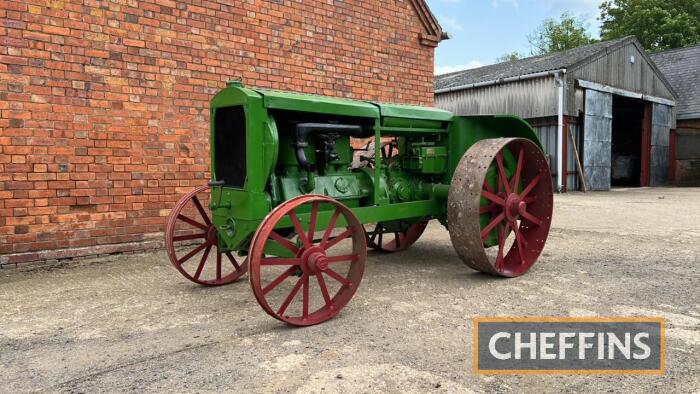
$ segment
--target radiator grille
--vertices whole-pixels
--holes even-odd
[[[245,114],[242,106],[233,106],[229,107],[217,108],[215,112],[215,126],[214,133],[215,153],[214,157],[215,163],[216,179],[220,181],[223,180],[226,186],[243,188],[246,177],[246,127]]]

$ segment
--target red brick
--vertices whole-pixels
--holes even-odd
[[[49,34],[66,36],[71,32],[68,28],[56,26],[49,25],[45,25],[43,26],[42,27],[42,31]]]
[[[170,0],[141,0],[137,8],[101,9],[98,2],[66,3],[64,9],[39,7],[37,2],[10,1],[0,12],[0,129],[0,253],[27,251],[21,260],[41,258],[43,249],[143,241],[143,233],[161,230],[165,217],[180,195],[209,180],[209,101],[228,79],[243,77],[247,85],[368,100],[432,105],[433,48],[420,45],[419,35],[425,32],[409,1],[391,0],[367,2],[292,1],[281,6],[272,1],[231,2],[223,13],[218,2],[178,2]],[[8,248],[7,241],[22,241]]]

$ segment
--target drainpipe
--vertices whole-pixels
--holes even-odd
[[[554,75],[555,80],[558,87],[558,121],[556,158],[557,178],[557,188],[559,192],[562,192],[564,188],[564,182],[566,182],[566,174],[563,173],[564,169],[563,168],[564,159],[563,154],[563,142],[566,137],[564,134],[564,107],[565,81],[565,77],[566,69],[563,69],[556,72]]]

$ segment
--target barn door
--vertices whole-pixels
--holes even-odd
[[[666,185],[668,180],[669,152],[669,138],[672,121],[671,107],[663,104],[653,103],[651,132],[650,149],[650,186],[659,186]]]
[[[650,165],[651,143],[652,115],[652,103],[648,102],[645,102],[644,107],[644,114],[642,127],[641,150],[640,187],[648,187],[650,183]]]
[[[612,94],[589,89],[585,90],[585,107],[583,157],[584,173],[589,190],[609,190],[611,182],[611,152],[612,130]]]

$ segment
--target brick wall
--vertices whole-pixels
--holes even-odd
[[[424,104],[432,104],[433,47],[421,45],[419,35],[426,33],[410,0],[352,1],[270,1],[72,0],[0,1],[0,256],[0,264],[133,249],[160,242],[163,220],[179,195],[208,180],[208,100],[232,78],[242,76],[247,85],[363,99]]]

